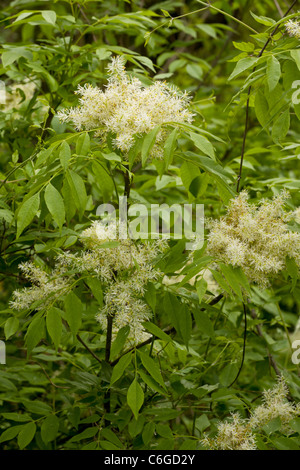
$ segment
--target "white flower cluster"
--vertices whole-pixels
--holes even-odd
[[[144,87],[139,79],[128,76],[125,70],[123,57],[119,56],[113,59],[108,67],[109,79],[105,91],[87,84],[79,86],[76,93],[80,95],[80,105],[76,108],[65,110],[58,113],[59,118],[65,122],[72,121],[78,130],[96,130],[95,135],[106,137],[109,132],[115,135],[114,143],[115,147],[123,152],[125,157],[135,141],[136,136],[148,133],[157,126],[172,122],[185,123],[191,123],[193,115],[187,109],[190,98],[187,93],[183,93],[161,81],[157,81],[150,86]],[[163,158],[163,145],[168,135],[167,129],[162,128],[157,134],[155,144],[150,154],[151,158]]]
[[[142,299],[148,281],[154,281],[161,275],[160,271],[152,266],[152,262],[157,255],[166,249],[167,243],[163,240],[157,240],[153,242],[133,243],[131,239],[121,238],[126,232],[126,225],[113,223],[106,226],[100,222],[96,222],[82,234],[85,245],[98,255],[111,274],[104,300],[105,304],[97,316],[102,328],[106,329],[107,315],[111,315],[113,319],[113,337],[115,337],[119,329],[127,325],[131,328],[127,341],[133,345],[137,344],[149,338],[141,323],[150,319],[152,313],[150,309]],[[117,242],[115,246],[105,248],[104,244]]]
[[[219,220],[215,220],[210,223],[210,232],[208,236],[208,252],[215,257],[216,261],[221,261],[228,264],[241,267],[250,281],[256,283],[262,287],[266,287],[286,266],[286,257],[294,258],[297,265],[300,266],[300,233],[290,231],[286,223],[297,216],[297,212],[284,212],[284,204],[289,195],[285,191],[271,200],[262,200],[258,206],[248,203],[249,196],[247,192],[243,191],[235,198],[230,201],[227,214]]]
[[[37,267],[32,263],[24,263],[19,266],[26,277],[34,286],[13,292],[13,299],[10,304],[13,309],[21,310],[26,309],[42,309],[59,299],[70,291],[76,274],[90,274],[106,285],[106,290],[104,298],[104,306],[98,314],[97,319],[105,330],[108,315],[113,316],[113,335],[116,336],[118,330],[124,326],[129,325],[130,329],[128,340],[129,344],[136,344],[148,338],[141,323],[150,319],[152,311],[142,299],[148,282],[157,280],[162,273],[151,264],[158,255],[166,249],[168,243],[164,240],[157,240],[153,242],[132,241],[128,238],[124,238],[127,228],[125,224],[114,222],[107,225],[98,221],[93,223],[91,227],[82,232],[81,239],[85,248],[81,253],[77,254],[66,252],[61,254],[57,257],[55,267],[50,274]]]
[[[255,437],[249,424],[242,419],[238,413],[233,413],[231,421],[218,422],[218,434],[213,438],[206,437],[201,440],[202,444],[207,448],[211,450],[255,450],[256,448]]]
[[[213,438],[206,437],[201,441],[204,446],[211,450],[256,450],[255,433],[261,432],[263,427],[272,420],[276,418],[280,418],[281,424],[281,432],[288,435],[293,432],[289,426],[289,422],[300,414],[300,408],[299,404],[295,405],[287,400],[288,393],[288,389],[282,376],[273,388],[263,392],[263,404],[258,406],[253,410],[249,419],[244,419],[237,413],[233,413],[231,421],[218,422],[218,430],[217,435]]]
[[[40,310],[46,307],[69,290],[71,282],[71,277],[67,275],[64,268],[59,264],[49,273],[47,273],[42,269],[30,262],[26,262],[19,265],[20,270],[23,272],[24,277],[30,281],[33,285],[13,292],[13,298],[10,302],[10,308],[17,310],[33,309]]]
[[[286,30],[291,37],[295,37],[299,39],[300,39],[300,24],[298,21],[289,19],[285,24]]]
[[[263,391],[263,404],[257,407],[256,407],[249,420],[249,423],[252,428],[261,428],[275,418],[279,417],[281,422],[281,431],[288,434],[291,430],[288,423],[294,418],[300,414],[300,404],[295,405],[295,404],[287,400],[287,397],[289,392],[286,383],[281,377],[277,384],[271,389]]]

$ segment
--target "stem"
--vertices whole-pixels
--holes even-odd
[[[105,362],[109,365],[110,351],[111,353],[112,336],[113,316],[109,314],[107,316],[107,332],[106,337],[105,358]],[[109,387],[105,392],[104,397],[104,408],[106,413],[110,413],[111,409],[111,392]],[[105,424],[107,427],[110,423],[106,420],[105,419]]]
[[[78,340],[92,356],[100,363],[102,363],[101,359],[92,351],[82,339],[79,335],[78,333],[76,336]]]
[[[245,354],[246,344],[247,326],[247,314],[246,307],[245,303],[243,303],[244,317],[244,324],[245,322],[244,331],[243,350],[242,355],[242,359],[240,367],[236,376],[232,383],[229,386],[229,388],[236,382],[242,370],[244,364]]]
[[[107,334],[106,338],[105,357],[105,362],[109,363],[110,355],[112,340],[112,332],[113,318],[109,313],[107,316]]]
[[[131,181],[130,177],[129,172],[125,172],[124,177],[124,196],[128,197],[126,198],[128,199],[130,197]]]

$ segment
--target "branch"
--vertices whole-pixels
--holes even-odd
[[[245,322],[244,330],[243,349],[242,355],[242,359],[240,367],[237,374],[235,378],[229,386],[229,388],[236,382],[242,370],[244,364],[246,345],[247,327],[247,314],[246,307],[245,303],[243,303],[244,317],[244,324]]]
[[[78,333],[76,336],[79,341],[92,356],[101,364],[102,362],[102,360],[92,351],[82,339],[79,335]]]

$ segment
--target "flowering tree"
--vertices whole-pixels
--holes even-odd
[[[0,441],[4,449],[201,450],[300,449],[299,386],[299,271],[300,263],[299,178],[300,60],[299,51],[300,23],[296,2],[274,1],[264,5],[243,1],[157,3],[134,1],[122,5],[117,2],[24,2],[7,4],[2,10],[1,127],[0,200],[1,326],[0,385]],[[203,207],[203,217],[186,209],[190,205]],[[183,229],[191,219],[194,229],[187,234]]]

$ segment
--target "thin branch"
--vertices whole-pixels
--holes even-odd
[[[49,380],[50,384],[56,388],[64,389],[68,389],[71,387],[65,386],[61,386],[57,385],[53,382],[49,376],[46,371],[40,363],[36,361],[30,361],[37,364],[38,364],[39,368],[40,367],[47,378]]]
[[[283,12],[277,0],[274,0],[274,3],[276,7],[278,12],[281,17],[282,18],[284,14],[283,13]]]
[[[242,359],[241,364],[239,368],[238,372],[235,378],[229,386],[229,388],[236,382],[242,370],[244,364],[246,345],[247,327],[247,312],[245,303],[243,303],[244,317],[244,331],[243,346]]]
[[[92,356],[101,364],[102,362],[102,360],[92,351],[82,339],[79,335],[78,333],[76,336],[78,340]]]

